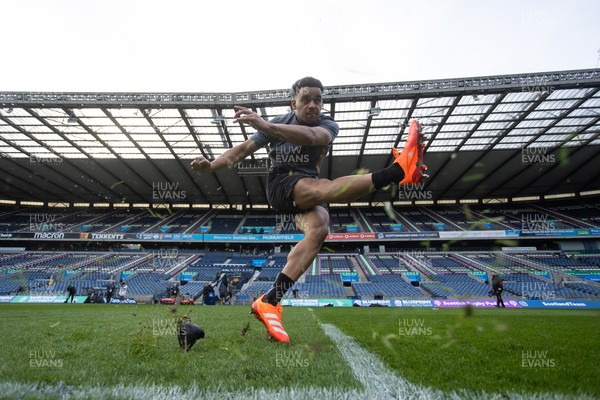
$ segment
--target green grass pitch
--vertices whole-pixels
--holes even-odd
[[[353,339],[359,346],[377,356],[391,371],[412,383],[447,393],[456,390],[496,393],[559,393],[575,399],[585,394],[591,397],[600,397],[600,369],[598,365],[598,347],[600,343],[600,312],[573,310],[488,310],[393,308],[284,308],[284,323],[292,341],[291,346],[268,341],[264,327],[249,314],[249,307],[235,306],[90,305],[86,304],[48,305],[0,304],[2,346],[0,350],[0,384],[17,383],[34,387],[40,384],[108,388],[120,385],[218,389],[225,393],[237,393],[246,389],[275,391],[285,388],[328,388],[338,392],[362,390],[362,386],[332,340],[322,331],[321,324],[332,324]],[[206,331],[206,338],[201,340],[186,354],[177,344],[175,320],[189,311],[191,319]],[[241,334],[248,322],[249,330]]]

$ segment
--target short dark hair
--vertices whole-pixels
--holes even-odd
[[[304,87],[314,87],[318,88],[322,91],[324,91],[324,88],[320,80],[317,79],[309,76],[300,79],[295,82],[292,86],[292,94],[293,96],[297,95],[300,89]]]

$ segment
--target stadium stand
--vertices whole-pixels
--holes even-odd
[[[593,280],[600,270],[600,257],[593,245],[588,251],[532,250],[497,251],[485,246],[477,250],[442,251],[409,249],[358,254],[360,243],[349,245],[340,253],[321,253],[308,271],[294,286],[295,296],[366,297],[381,295],[392,298],[455,297],[479,297],[488,295],[487,275],[496,271],[505,277],[506,295],[522,298],[547,298],[596,299],[600,296],[600,284]],[[169,256],[169,249],[111,250],[104,249],[90,250],[60,244],[62,249],[46,250],[0,251],[0,293],[60,293],[71,283],[80,291],[105,285],[108,280],[126,280],[132,295],[152,295],[165,290],[167,284],[179,281],[179,274],[186,274],[189,280],[181,291],[197,297],[206,282],[212,282],[223,272],[236,277],[238,294],[254,295],[269,288],[285,265],[286,253],[253,254],[249,251],[223,251],[225,245],[216,245],[214,250],[177,249]],[[450,232],[517,229],[526,230],[532,222],[541,223],[548,229],[587,229],[600,226],[600,210],[596,200],[571,202],[559,200],[513,204],[446,205],[382,208],[332,208],[330,226],[331,233]],[[178,210],[168,214],[149,210],[48,208],[20,208],[0,206],[0,233],[52,232],[58,226],[62,231],[85,235],[96,233],[203,233],[247,234],[298,232],[289,224],[282,226],[280,217],[270,210],[194,209]],[[358,273],[359,281],[343,287],[339,273]],[[420,274],[420,283],[409,282],[406,274]],[[254,265],[255,259],[262,259],[261,265]]]
[[[531,251],[521,253],[491,252],[466,252],[370,253],[365,256],[374,268],[366,268],[355,255],[320,254],[319,259],[320,269],[313,270],[317,275],[305,274],[304,279],[294,285],[295,295],[305,297],[347,297],[349,289],[357,296],[370,298],[378,294],[393,298],[454,297],[476,297],[487,296],[490,288],[484,281],[489,273],[495,271],[501,273],[505,280],[505,295],[531,299],[548,298],[597,299],[600,295],[600,285],[591,281],[585,281],[575,276],[579,272],[598,271],[599,257],[587,254],[575,256],[560,252]],[[155,264],[152,252],[125,253],[111,252],[32,252],[0,253],[0,293],[11,293],[30,290],[36,292],[64,292],[69,284],[75,285],[80,294],[88,288],[105,286],[108,280],[119,280],[123,272],[131,295],[151,295],[165,290],[168,283],[178,281],[180,272],[192,276],[192,280],[183,285],[182,292],[195,296],[199,295],[205,283],[214,281],[224,271],[238,278],[237,293],[253,295],[270,287],[285,264],[286,254],[275,254],[268,257],[267,264],[254,268],[251,261],[258,256],[229,252],[183,252],[175,258],[178,268]],[[342,287],[340,272],[359,272],[360,281],[352,283],[351,289]],[[403,274],[421,272],[420,288],[412,285]],[[408,254],[417,262],[405,262]],[[417,265],[426,265],[428,268],[416,269]]]
[[[468,274],[462,273],[450,273],[448,274],[444,274],[433,276],[434,279],[442,283],[447,287],[460,296],[479,296],[483,297],[487,296],[490,290],[490,286],[469,276]]]
[[[591,202],[578,202],[574,204],[563,202],[545,202],[541,203],[521,203],[512,206],[499,204],[461,206],[457,205],[439,205],[424,207],[396,207],[385,212],[380,208],[331,209],[331,232],[389,232],[393,231],[414,232],[486,230],[525,230],[544,227],[550,230],[567,229],[586,229],[600,226],[600,210]],[[265,232],[271,228],[280,229],[279,233],[298,233],[293,223],[282,224],[282,217],[270,211],[254,210],[243,211],[231,210],[194,210],[178,211],[172,214],[157,211],[139,210],[135,211],[121,210],[110,210],[102,211],[38,208],[26,208],[16,210],[0,205],[0,232],[36,232],[53,231],[99,233],[199,233],[203,227],[211,233],[251,233],[254,227],[258,234],[262,226]]]
[[[287,293],[286,298],[294,297],[295,292],[297,297],[306,298],[326,297],[328,298],[345,297],[346,295],[339,275],[330,275],[306,275],[306,278],[304,282],[297,282],[293,285],[291,290]]]
[[[381,295],[387,298],[418,298],[429,297],[424,292],[416,288],[406,281],[404,279],[401,275],[389,274],[382,275],[373,275],[369,277],[370,281],[361,283],[353,283],[352,286],[358,296],[363,296],[369,298],[373,298],[377,295]]]

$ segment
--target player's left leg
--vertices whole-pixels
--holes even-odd
[[[289,343],[290,339],[282,324],[280,300],[293,285],[302,274],[306,271],[317,255],[328,233],[329,213],[323,206],[316,206],[312,210],[296,215],[296,225],[304,234],[304,238],[297,243],[287,257],[287,261],[282,271],[277,277],[273,288],[268,292],[257,299],[252,306],[252,311],[265,326],[272,337],[277,341]]]
[[[296,244],[288,256],[286,264],[282,272],[292,279],[294,282],[306,271],[317,255],[328,234],[329,219],[329,211],[324,207],[319,205],[309,211],[296,215],[296,225],[298,229],[304,233],[304,238]]]

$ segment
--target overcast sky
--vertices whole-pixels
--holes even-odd
[[[600,45],[600,0],[535,1],[519,0],[488,1],[480,0],[449,1],[347,0],[264,1],[212,0],[3,0],[0,4],[1,59],[0,64],[0,91],[57,91],[222,92],[287,88],[298,78],[311,74],[327,85],[403,81],[590,68],[597,68]]]

